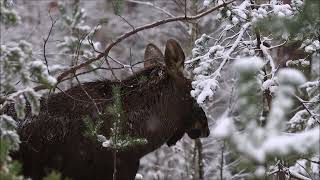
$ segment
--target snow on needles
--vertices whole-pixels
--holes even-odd
[[[236,69],[239,73],[252,72],[256,72],[260,70],[264,65],[264,63],[261,58],[257,57],[248,57],[246,58],[242,58],[236,61],[234,65]]]
[[[307,81],[301,72],[293,69],[286,68],[280,70],[276,78],[279,84],[279,88],[276,92],[267,121],[267,124],[263,127],[261,127],[257,124],[255,119],[249,120],[247,124],[240,128],[236,125],[237,121],[229,115],[229,110],[227,110],[221,118],[217,121],[217,125],[213,131],[216,137],[227,138],[235,145],[238,151],[246,155],[246,157],[259,163],[263,163],[268,159],[266,158],[275,154],[280,155],[286,155],[290,153],[294,153],[305,154],[309,152],[317,152],[318,150],[320,139],[320,133],[318,128],[313,128],[302,132],[289,134],[284,132],[285,121],[284,120],[287,113],[293,104],[292,95],[297,87]],[[234,65],[239,72],[240,76],[249,72],[258,72],[264,63],[260,58],[244,58],[236,61]]]
[[[306,82],[306,79],[302,73],[303,72],[294,69],[288,68],[283,68],[285,69],[281,69],[278,74],[278,82],[282,84],[289,84],[296,85],[300,85]]]

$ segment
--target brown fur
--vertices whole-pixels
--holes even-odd
[[[91,82],[83,84],[81,89],[79,85],[64,92],[51,95],[46,99],[41,99],[41,110],[39,116],[32,116],[28,112],[26,118],[20,126],[18,132],[22,141],[20,150],[12,156],[23,162],[23,174],[34,179],[40,179],[54,169],[60,171],[64,177],[70,177],[74,179],[112,179],[113,169],[113,160],[111,151],[98,143],[84,136],[85,128],[83,121],[84,117],[89,116],[92,121],[96,122],[99,116],[104,121],[100,133],[108,137],[110,133],[112,115],[106,113],[98,116],[97,109],[82,88],[94,99],[100,111],[105,110],[113,101],[111,91],[111,86],[116,84],[121,87],[121,99],[124,113],[126,117],[124,125],[125,132],[133,137],[146,138],[149,142],[144,145],[140,145],[118,153],[117,166],[117,180],[133,180],[139,166],[139,158],[158,148],[163,144],[173,145],[187,132],[193,138],[208,136],[209,132],[206,117],[202,109],[198,107],[194,99],[190,96],[191,82],[185,78],[174,64],[184,63],[181,55],[182,49],[174,40],[168,40],[165,58],[166,66],[155,64],[141,71],[121,82],[112,82],[108,80]],[[180,51],[177,55],[171,54]],[[178,59],[168,59],[169,57]]]

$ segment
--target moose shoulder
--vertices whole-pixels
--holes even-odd
[[[122,109],[126,117],[122,128],[129,136],[147,139],[147,144],[138,145],[118,153],[117,163],[117,180],[133,180],[139,166],[139,158],[158,148],[163,144],[174,145],[186,132],[191,138],[208,137],[209,131],[206,117],[203,111],[190,95],[191,87],[191,81],[183,76],[184,61],[185,57],[180,45],[174,40],[168,40],[164,56],[154,44],[148,44],[145,53],[145,64],[146,68],[121,82],[103,81],[90,82],[50,96],[41,100],[41,110],[39,116],[32,116],[29,112],[18,130],[22,142],[19,151],[13,154],[14,158],[23,161],[23,175],[36,179],[40,179],[54,169],[61,172],[64,177],[70,177],[74,179],[112,179],[113,169],[113,160],[111,151],[84,135],[86,130],[83,119],[87,117],[94,122],[102,120],[101,134],[109,137],[112,119],[111,113],[100,113],[114,102],[111,90],[113,85],[120,86]],[[164,59],[165,65],[161,63]]]

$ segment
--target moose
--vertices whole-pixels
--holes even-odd
[[[101,80],[81,84],[64,91],[41,98],[41,106],[39,115],[32,115],[27,109],[26,118],[22,120],[18,128],[21,142],[19,151],[13,153],[12,157],[22,162],[23,166],[22,170],[24,175],[35,180],[41,179],[53,170],[61,172],[63,178],[68,177],[74,179],[91,179],[95,180],[106,179],[112,179],[114,161],[111,150],[84,135],[86,130],[83,119],[87,117],[94,123],[102,118],[101,133],[107,137],[110,135],[111,122],[113,117],[108,113],[97,112],[104,109],[112,104],[113,98],[111,91],[113,85],[120,85],[120,92],[122,108],[126,118],[123,128],[131,137],[144,138],[148,141],[144,144],[140,144],[117,153],[116,164],[116,177],[120,180],[133,180],[139,168],[139,159],[164,144],[173,145],[187,133],[189,137],[193,139],[208,136],[210,132],[208,126],[206,115],[202,109],[191,96],[190,92],[192,88],[190,80],[185,77],[183,73],[185,56],[183,51],[177,41],[171,39],[167,41],[164,56],[157,46],[150,44],[146,47],[144,60],[146,67],[121,81]]]

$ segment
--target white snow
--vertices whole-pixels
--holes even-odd
[[[237,71],[242,72],[256,72],[260,70],[264,65],[264,63],[261,58],[257,57],[249,57],[245,58],[242,58],[235,61],[234,66]]]
[[[213,1],[214,0],[204,0],[203,5],[204,7],[205,5],[205,7],[210,5]]]
[[[113,144],[111,140],[107,140],[103,142],[102,145],[104,147],[108,148],[112,146]]]
[[[278,82],[282,84],[288,84],[297,85],[297,86],[302,84],[306,82],[306,79],[301,71],[295,69],[289,68],[284,68],[280,70],[279,71],[277,76],[278,78]]]
[[[320,136],[319,130],[318,128],[314,128],[305,132],[282,135],[272,136],[266,139],[263,144],[262,148],[266,153],[275,154],[285,155],[292,151],[295,152],[303,154],[308,152],[310,149],[316,152],[319,151],[318,146],[319,148]]]
[[[214,136],[221,138],[226,138],[232,135],[232,132],[236,129],[232,121],[233,121],[231,117],[228,117],[228,111],[227,111],[217,120],[217,124],[212,132]]]
[[[105,136],[101,135],[97,135],[97,138],[99,142],[106,142],[107,140],[107,138]]]
[[[135,177],[135,180],[143,180],[143,175],[138,173],[137,173]]]
[[[262,90],[267,90],[268,89],[275,84],[274,80],[272,79],[268,79],[264,82],[263,82],[262,86]]]

